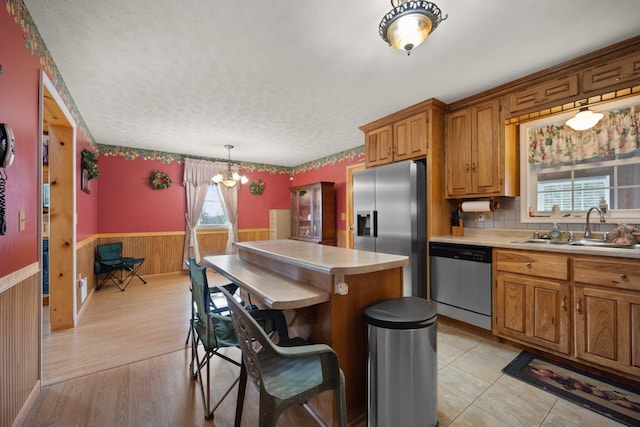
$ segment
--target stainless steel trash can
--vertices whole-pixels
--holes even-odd
[[[437,412],[437,360],[436,345],[437,317],[435,304],[419,297],[405,297],[385,301],[372,305],[365,309],[365,316],[368,323],[368,394],[367,411],[368,427],[387,427],[391,426],[414,427],[430,427],[438,425]]]

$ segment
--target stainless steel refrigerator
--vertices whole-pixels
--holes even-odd
[[[354,249],[410,256],[410,262],[404,269],[404,296],[426,297],[426,257],[427,250],[426,227],[426,202],[425,163],[421,161],[406,161],[367,169],[353,173],[354,233]]]

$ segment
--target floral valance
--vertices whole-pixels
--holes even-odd
[[[633,153],[640,150],[640,142],[638,130],[640,126],[640,104],[604,113],[603,119],[593,128],[583,131],[576,131],[563,124],[554,124],[528,130],[529,151],[528,156],[529,164],[553,165],[591,159],[599,157],[610,157],[616,155]]]

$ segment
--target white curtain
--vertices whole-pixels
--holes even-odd
[[[238,182],[236,185],[230,188],[223,185],[219,185],[227,213],[228,219],[230,221],[226,251],[227,254],[231,254],[235,252],[234,242],[237,242],[238,236],[238,228],[237,224],[238,218],[238,188],[240,184]]]
[[[203,160],[185,158],[183,186],[185,186],[187,207],[187,212],[185,213],[186,223],[185,238],[183,258],[185,261],[192,255],[199,263],[201,259],[197,240],[196,229],[206,196],[212,178],[220,169],[219,163]],[[187,268],[183,262],[183,268]]]

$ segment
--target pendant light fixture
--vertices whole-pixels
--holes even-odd
[[[440,22],[447,19],[448,15],[443,16],[441,11],[436,4],[426,1],[396,0],[391,0],[392,10],[384,16],[379,25],[379,32],[382,39],[398,50],[406,51],[408,56],[413,49],[421,44],[427,37],[430,33],[436,29]]]
[[[219,173],[212,178],[213,181],[218,184],[221,183],[227,187],[230,188],[234,187],[238,182],[244,184],[248,182],[248,178],[244,175],[240,175],[237,171],[232,171],[231,167],[231,163],[230,150],[235,147],[232,145],[224,145],[228,150],[228,162],[227,169]]]
[[[573,117],[571,119],[567,120],[565,124],[575,130],[580,131],[586,130],[592,128],[605,116],[601,113],[595,113],[588,108],[588,106],[583,106],[585,107],[581,107],[577,114]]]

